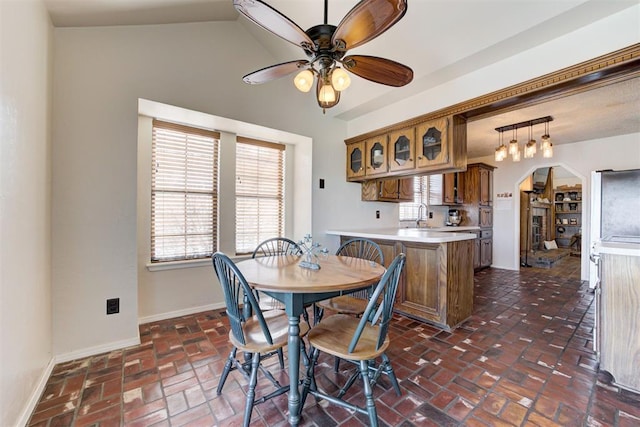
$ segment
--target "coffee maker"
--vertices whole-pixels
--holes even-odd
[[[459,209],[449,209],[446,224],[448,226],[457,226],[461,223],[462,219],[462,215]]]

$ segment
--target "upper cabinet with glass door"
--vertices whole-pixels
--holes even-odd
[[[401,130],[392,132],[389,135],[389,171],[391,172],[395,171],[410,170],[415,169],[415,126]]]
[[[467,161],[466,120],[461,116],[446,116],[414,123],[406,123],[391,127],[384,133],[364,135],[346,140],[347,148],[347,181],[365,181],[372,178],[394,177],[465,171]]]
[[[417,167],[423,169],[427,169],[439,166],[448,163],[449,157],[448,118],[444,117],[436,120],[426,122],[419,125],[417,129],[418,139],[418,146]]]
[[[383,134],[367,140],[365,143],[365,160],[366,168],[365,175],[368,177],[383,175],[388,172],[387,149],[387,135]]]
[[[357,142],[347,145],[347,180],[358,180],[365,176],[365,142]]]

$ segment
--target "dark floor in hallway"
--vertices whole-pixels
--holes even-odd
[[[598,372],[591,341],[594,322],[593,295],[578,279],[531,268],[520,272],[487,268],[475,275],[475,304],[473,316],[454,332],[449,333],[402,316],[396,316],[391,332],[392,344],[388,352],[402,387],[402,396],[397,398],[385,377],[375,388],[376,402],[381,425],[396,426],[556,426],[640,426],[640,395],[618,390],[608,382],[607,375]],[[140,325],[141,345],[56,366],[30,422],[31,426],[188,426],[241,425],[246,381],[238,372],[231,373],[221,397],[214,392],[228,351],[228,323],[222,310]],[[309,398],[303,414],[303,426],[359,426],[368,424],[366,418],[335,406]],[[256,407],[251,421],[254,426],[287,426],[287,397],[283,395]],[[332,358],[320,358],[318,382],[322,388],[335,388],[334,384],[345,380],[353,368],[344,362],[338,374],[334,374]],[[361,387],[357,384],[348,392],[354,401],[361,401]],[[277,371],[277,358],[268,363]]]

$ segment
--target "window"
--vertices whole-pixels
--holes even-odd
[[[259,243],[269,238],[282,236],[284,231],[284,175],[285,145],[272,143],[242,137],[238,137],[236,147],[236,254],[243,254],[252,253]]]
[[[413,177],[414,193],[414,198],[413,202],[399,203],[399,220],[402,221],[414,220],[418,219],[417,217],[420,204],[423,203],[427,204],[428,200],[428,192],[427,190],[428,176]],[[423,210],[425,214],[427,213]]]
[[[217,248],[218,176],[218,167],[219,133],[211,131],[153,120],[152,148],[151,219],[151,262],[157,262],[196,259],[210,257]]]

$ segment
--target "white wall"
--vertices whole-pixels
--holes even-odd
[[[51,173],[50,108],[52,27],[44,7],[40,2],[28,1],[14,2],[0,1],[0,221],[0,426],[22,425],[26,422],[52,367],[51,310],[51,243],[50,232]]]
[[[140,98],[286,131],[313,138],[313,155],[339,163],[335,177],[324,175],[338,195],[344,193],[344,146],[345,124],[322,115],[312,96],[298,92],[286,78],[260,87],[243,84],[240,76],[273,62],[236,22],[172,25],[55,29],[53,164],[53,264],[54,352],[60,360],[107,350],[136,342],[139,313],[136,228],[136,205],[138,102]],[[197,274],[205,282],[190,288],[176,269],[173,292],[155,292],[152,286],[139,293],[145,304],[167,309],[164,301],[178,295],[191,294],[183,309],[219,302],[207,286],[214,286],[212,269]],[[310,182],[300,182],[295,191],[314,197],[314,212],[323,211]],[[105,316],[105,299],[120,297],[120,314]],[[314,220],[312,233],[326,228]],[[159,314],[151,309],[144,316]],[[318,171],[313,170],[315,187]],[[298,165],[309,170],[310,163]]]

